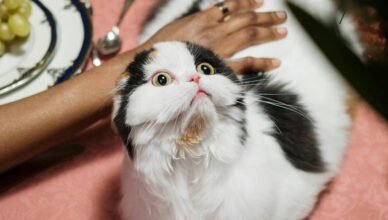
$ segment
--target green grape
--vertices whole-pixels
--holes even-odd
[[[15,35],[15,34],[11,29],[7,23],[3,22],[1,22],[0,25],[0,39],[5,41],[9,41],[14,39]]]
[[[9,15],[7,7],[2,3],[0,3],[0,22],[1,20],[5,20],[7,19]]]
[[[0,58],[6,51],[6,45],[7,41],[12,41],[16,36],[21,37],[27,37],[30,32],[30,23],[27,21],[31,13],[32,8],[30,0],[0,0]]]
[[[9,9],[7,10],[16,10],[20,5],[20,0],[4,0],[4,2],[5,6]]]
[[[19,14],[25,17],[26,18],[28,18],[30,16],[31,12],[31,5],[29,1],[22,1],[20,4],[20,6],[17,12]]]
[[[30,30],[30,25],[27,19],[21,15],[16,13],[16,14],[11,15],[8,20],[8,23],[13,33],[20,37],[25,37],[29,34]]]
[[[6,50],[5,45],[1,40],[0,42],[0,58],[5,52],[5,48]]]

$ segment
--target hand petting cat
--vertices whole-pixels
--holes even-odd
[[[274,27],[272,26],[284,23],[287,17],[284,11],[259,13],[254,11],[263,4],[263,0],[226,0],[224,3],[228,9],[228,13],[223,13],[216,5],[199,12],[175,21],[167,25],[159,31],[144,44],[150,45],[162,41],[187,41],[201,45],[212,50],[222,58],[228,58],[237,52],[251,46],[284,38],[287,34],[286,28],[282,27]],[[267,71],[275,68],[280,65],[280,61],[276,59],[247,57],[247,58],[227,63],[237,74],[248,68],[252,70]]]

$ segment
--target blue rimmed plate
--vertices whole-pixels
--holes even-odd
[[[30,18],[31,28],[31,33],[27,40],[14,45],[6,55],[0,58],[0,104],[11,102],[43,91],[79,73],[82,69],[89,55],[92,44],[92,27],[90,17],[83,4],[78,0],[32,0],[32,13]]]

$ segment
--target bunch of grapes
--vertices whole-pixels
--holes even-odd
[[[13,40],[17,37],[28,37],[30,30],[30,25],[28,19],[31,13],[31,4],[29,0],[0,0],[0,57],[5,53],[6,49],[6,44],[10,43]]]

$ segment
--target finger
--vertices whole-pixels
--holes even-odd
[[[262,13],[257,13],[253,11],[245,11],[243,12],[239,12],[232,14],[229,16],[225,17],[224,22],[217,26],[217,30],[228,30],[229,33],[231,33],[246,27],[254,25],[261,26],[268,26],[277,25],[282,23],[287,19],[286,13],[282,11]]]
[[[241,74],[245,74],[263,72],[269,71],[279,67],[281,63],[280,60],[276,59],[268,58],[260,58],[248,57],[244,57],[244,58],[228,62],[227,65],[234,70],[235,73],[239,75]]]
[[[212,6],[206,10],[205,10],[201,13],[207,13],[208,15],[207,17],[215,21],[221,21],[226,16],[240,10],[253,10],[257,8],[262,5],[263,1],[264,0],[224,0],[223,5],[227,8],[228,12],[227,13],[223,13],[221,8],[215,5]]]
[[[277,40],[283,38],[287,35],[287,29],[282,27],[273,28],[259,27],[255,26],[251,26],[240,30],[230,35],[224,40],[217,45],[214,49],[217,51],[217,48],[221,48],[219,55],[222,57],[230,57],[235,53],[250,46],[267,42]]]

